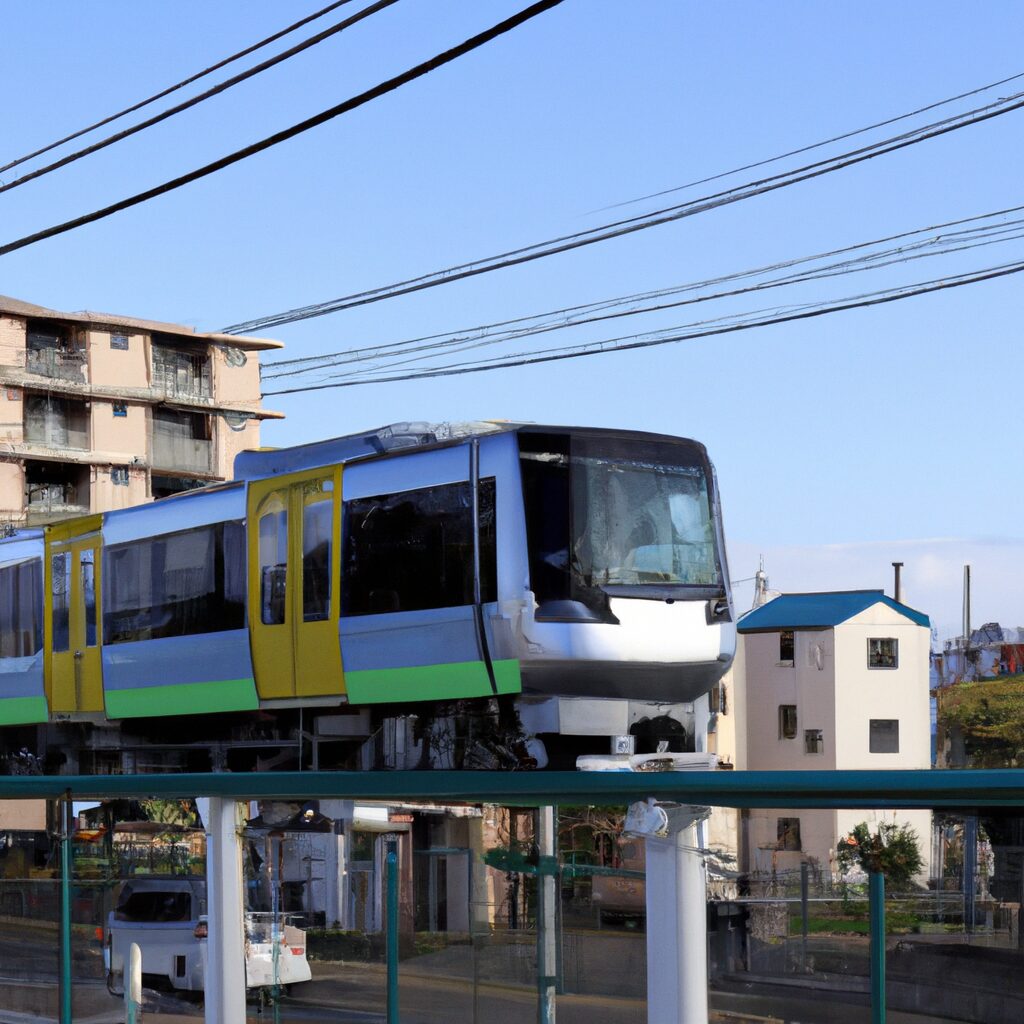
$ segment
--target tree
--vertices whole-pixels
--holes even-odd
[[[872,834],[867,823],[862,821],[839,843],[838,862],[843,873],[855,867],[869,873],[882,873],[893,890],[911,887],[914,877],[922,870],[923,862],[919,849],[917,833],[907,824],[899,825],[894,822],[879,823],[877,832]]]

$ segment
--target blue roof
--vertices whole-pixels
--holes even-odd
[[[856,591],[829,592],[782,595],[744,615],[736,626],[741,633],[789,629],[833,627],[851,618],[879,602],[884,604],[921,626],[930,628],[929,617],[886,596],[882,590],[862,590]]]

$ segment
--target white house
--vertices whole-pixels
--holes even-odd
[[[752,770],[917,769],[930,768],[929,670],[930,624],[927,616],[874,590],[782,595],[750,612],[737,624],[745,704],[745,767]],[[787,870],[805,861],[833,870],[837,843],[860,821],[909,823],[917,832],[926,863],[930,849],[931,813],[925,810],[819,810],[774,808],[749,811],[745,831],[746,862],[751,871]]]

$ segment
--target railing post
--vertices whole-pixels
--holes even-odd
[[[386,1010],[387,1024],[399,1024],[399,988],[398,984],[399,928],[398,871],[397,838],[389,836],[386,841],[386,973],[387,977]]]
[[[137,943],[130,943],[128,961],[125,967],[124,976],[125,1024],[138,1024],[141,1010],[142,992],[142,963],[141,950]]]
[[[61,845],[61,908],[60,933],[60,1024],[72,1024],[72,942],[71,921],[72,847],[74,830],[73,807],[70,790],[64,796],[60,804],[62,828]]]
[[[886,1014],[885,957],[886,953],[885,888],[884,875],[879,872],[870,872],[869,876],[870,952],[870,971],[872,1024],[885,1024]]]
[[[541,806],[536,811],[536,840],[538,856],[537,889],[537,918],[536,922],[537,944],[538,1024],[554,1024],[556,1011],[555,995],[557,984],[556,942],[557,938],[555,914],[557,862],[555,858],[554,811],[553,806]]]

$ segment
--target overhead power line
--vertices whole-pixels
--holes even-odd
[[[690,330],[684,330],[674,334],[660,334],[655,337],[633,335],[579,346],[521,354],[496,360],[418,370],[409,373],[329,383],[304,387],[263,392],[266,397],[271,396],[380,383],[391,383],[465,374],[558,361],[605,353],[652,347],[813,318],[854,309],[869,307],[1012,275],[1024,271],[1024,260],[982,270],[879,291],[832,302],[807,305],[786,312],[768,311],[762,317],[754,314],[739,322],[706,321]]]
[[[385,8],[394,4],[398,0],[377,0],[370,6],[316,34],[280,53],[224,81],[201,93],[112,135],[106,137],[6,183],[0,183],[0,193],[6,192],[72,163],[142,131],[225,91],[265,71],[343,31]]]
[[[1022,237],[1024,218],[989,223],[996,218],[1023,211],[1024,205],[928,226],[840,248],[689,283],[557,309],[521,317],[403,340],[347,349],[325,354],[267,362],[262,365],[263,381],[323,372],[338,367],[372,361],[399,360],[410,354],[423,353],[416,361],[447,351],[481,347],[605,320],[637,315],[835,276],[839,274],[871,270],[897,263],[956,252]],[[695,296],[691,294],[723,284],[761,278],[770,273],[789,270],[810,264],[819,265],[739,288]],[[692,296],[681,300],[661,302],[678,295]],[[837,256],[846,257],[835,263],[821,264]]]
[[[474,50],[563,2],[563,0],[539,0],[516,14],[430,59],[316,115],[192,171],[95,211],[23,237],[0,246],[0,256],[97,221],[167,193],[216,172],[281,143],[378,98]]]
[[[593,212],[602,212],[635,204],[682,191],[799,155],[903,121],[933,110],[985,92],[1024,77],[1024,71],[988,84],[924,106],[908,112],[771,157],[763,159],[681,185],[603,207]]]
[[[0,174],[91,132],[157,101],[246,56],[270,44],[353,0],[337,0],[325,7],[261,40],[170,86],[155,94],[73,133],[0,166]]]
[[[692,216],[834,172],[1017,110],[1024,106],[1024,92],[1019,92],[986,105],[835,156],[646,214],[627,218],[466,263],[459,264],[392,284],[242,322],[223,328],[225,333],[249,333],[388,299],[540,259]]]

